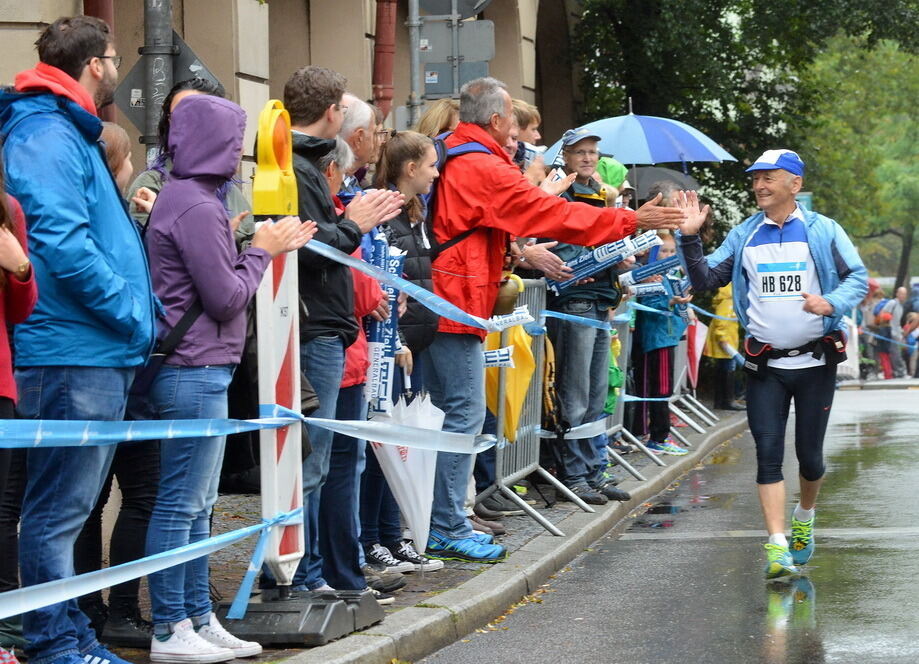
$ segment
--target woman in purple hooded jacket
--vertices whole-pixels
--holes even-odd
[[[203,419],[227,417],[227,388],[242,351],[246,327],[246,308],[273,256],[302,247],[315,232],[315,224],[290,217],[260,226],[249,248],[238,254],[229,217],[215,192],[236,173],[242,149],[245,114],[235,103],[214,96],[194,95],[183,100],[173,111],[169,143],[174,165],[150,215],[146,238],[154,290],[168,312],[159,332],[162,339],[197,300],[204,308],[160,370],[148,394],[159,419]],[[240,640],[228,633],[211,613],[207,556],[149,575],[154,635],[151,644],[151,662],[218,662],[262,652],[259,644]],[[163,440],[161,444],[161,480],[147,535],[146,552],[149,556],[209,537],[209,515],[216,500],[225,436]]]

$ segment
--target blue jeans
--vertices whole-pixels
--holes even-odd
[[[359,522],[356,514],[359,504],[359,488],[360,472],[358,468],[363,468],[366,442],[336,432],[333,437],[327,481],[320,491],[319,524],[319,545],[322,558],[322,576],[333,588],[343,590],[362,590],[367,585],[361,569],[359,534]],[[336,420],[366,420],[367,404],[363,395],[364,384],[341,388],[338,398]]]
[[[304,585],[311,590],[326,584],[322,576],[323,561],[319,546],[319,520],[320,490],[328,477],[333,436],[333,432],[315,426],[307,425],[312,451],[303,463],[303,489],[305,554],[297,568],[293,582],[295,586]],[[337,336],[321,336],[301,345],[301,367],[317,394],[320,404],[313,417],[335,419],[340,385],[342,380],[345,350],[341,338]]]
[[[146,552],[148,556],[207,539],[210,533],[210,514],[217,499],[219,479],[226,439],[224,435],[207,437],[167,439],[161,441],[160,484],[147,532]],[[233,365],[191,367],[163,365],[150,390],[149,399],[158,419],[222,419],[228,416],[227,391],[234,369]],[[153,621],[156,625],[173,624],[187,618],[205,616],[211,611],[209,592],[208,557],[203,556],[148,576]]]
[[[472,434],[481,433],[486,411],[485,396],[483,344],[477,336],[438,332],[430,347],[425,352],[425,383],[433,403],[445,413],[443,431]],[[473,531],[465,515],[464,505],[474,457],[470,454],[438,452],[435,475],[431,521],[431,529],[445,536],[459,539],[472,537]]]
[[[608,331],[551,318],[547,322],[547,331],[554,347],[556,363],[556,385],[563,417],[573,427],[596,421],[602,417],[608,390],[610,336]],[[556,451],[561,464],[559,471],[560,478],[567,486],[582,486],[593,480],[595,471],[601,464],[592,438],[563,440]],[[559,307],[562,312],[598,320],[607,320],[607,310],[590,301],[571,300]]]
[[[27,480],[22,508],[20,538],[20,567],[22,586],[29,586],[74,575],[74,545],[85,521],[95,505],[115,452],[115,446],[33,448],[28,451],[26,474]],[[19,396],[18,412],[23,419],[97,420],[122,420],[128,393],[134,372],[132,368],[57,367],[19,368],[15,373]],[[37,609],[23,616],[23,632],[29,644],[26,651],[32,663],[44,664],[62,656],[85,653],[98,645],[88,620],[74,599]]]

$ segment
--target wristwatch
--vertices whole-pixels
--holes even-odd
[[[19,265],[18,265],[14,273],[17,278],[21,280],[25,280],[29,272],[31,265],[30,261],[27,257],[27,259]]]

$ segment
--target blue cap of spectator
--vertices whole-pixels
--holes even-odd
[[[565,132],[562,137],[562,143],[563,147],[567,147],[573,145],[582,140],[587,139],[601,140],[600,136],[585,128],[578,128],[576,129],[570,129]]]

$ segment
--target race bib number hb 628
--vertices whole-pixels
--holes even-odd
[[[805,261],[799,262],[761,263],[757,265],[761,293],[760,299],[785,300],[792,300],[801,298],[807,272],[807,265]]]

